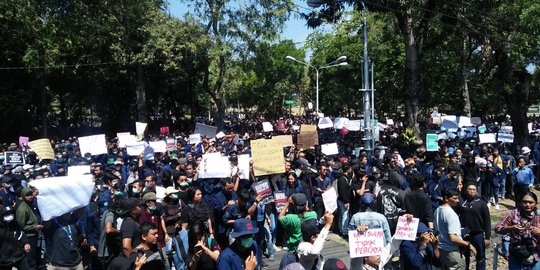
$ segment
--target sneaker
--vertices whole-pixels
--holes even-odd
[[[274,250],[277,251],[281,251],[282,249],[275,245],[274,246]]]
[[[288,247],[284,246],[285,247],[282,247],[283,252],[284,251],[288,251],[289,250]]]
[[[272,262],[275,260],[275,256],[273,255],[272,254],[269,258],[269,261]]]
[[[491,206],[491,203],[489,201],[487,204],[488,210]]]
[[[496,204],[495,207],[496,211],[497,210],[501,209],[499,208],[499,204]]]
[[[262,269],[263,267],[264,269],[269,267],[269,264],[263,261],[262,261],[261,265]]]

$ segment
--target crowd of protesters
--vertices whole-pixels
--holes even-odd
[[[337,142],[340,150],[338,155],[325,156],[318,146],[306,148],[284,147],[284,173],[256,177],[251,172],[248,180],[240,178],[237,155],[250,154],[250,141],[285,134],[298,135],[295,125],[316,123],[314,118],[281,119],[273,122],[275,132],[262,132],[261,118],[231,122],[220,139],[204,137],[199,144],[190,144],[187,138],[190,132],[146,136],[147,141],[175,138],[178,145],[164,153],[156,153],[150,160],[143,155],[129,156],[113,137],[107,142],[108,154],[95,156],[80,152],[76,138],[51,141],[56,155],[56,160],[40,160],[30,148],[13,144],[6,146],[4,151],[21,151],[25,157],[25,165],[2,167],[0,225],[0,269],[168,269],[265,269],[275,260],[276,252],[287,251],[281,262],[281,269],[345,269],[342,261],[324,257],[323,247],[331,231],[347,240],[349,230],[362,230],[368,228],[383,228],[386,244],[391,244],[399,216],[420,219],[416,241],[401,241],[397,252],[351,260],[351,269],[414,269],[469,269],[473,263],[478,270],[486,269],[486,248],[490,246],[492,237],[490,210],[499,210],[501,200],[514,199],[516,208],[495,226],[495,231],[503,236],[501,252],[509,262],[510,269],[540,269],[540,216],[536,209],[537,197],[531,190],[537,182],[540,171],[540,139],[527,146],[500,143],[479,145],[477,138],[438,140],[439,150],[428,152],[424,146],[412,147],[404,144],[401,135],[403,128],[399,123],[380,132],[380,142],[371,155],[363,149],[361,132],[343,133],[333,129],[319,130],[319,143]],[[48,221],[42,221],[37,205],[38,190],[32,188],[29,183],[67,175],[70,166],[89,165],[95,184],[90,204],[86,207]],[[200,164],[204,154],[220,153],[230,159],[230,178],[199,178]],[[255,182],[268,180],[272,191],[284,191],[288,199],[280,211],[274,202],[263,203],[253,188]],[[336,189],[338,210],[333,213],[327,212],[321,195],[332,187]]]

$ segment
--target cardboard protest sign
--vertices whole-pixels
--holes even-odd
[[[117,133],[118,143],[118,147],[123,148],[124,148],[128,145],[131,145],[136,143],[137,141],[136,136],[129,133]]]
[[[350,131],[360,131],[361,127],[361,120],[348,120],[344,125],[344,127],[348,129]]]
[[[482,134],[479,134],[479,143],[482,144],[496,143],[497,142],[496,137],[496,133],[486,133]]]
[[[209,138],[212,138],[216,136],[217,132],[217,127],[196,123],[196,125],[195,129],[193,133],[196,134],[200,134],[201,136],[205,136]]]
[[[200,143],[202,141],[201,136],[200,134],[191,134],[189,137],[189,143],[191,144],[195,144],[195,145]]]
[[[274,200],[278,214],[283,209],[286,204],[288,199],[284,191],[278,191],[274,192]]]
[[[353,258],[373,256],[380,255],[383,253],[384,241],[384,234],[382,229],[368,229],[362,232],[356,230],[352,230],[348,232],[349,236],[349,245],[350,257]]]
[[[82,155],[86,154],[87,153],[91,153],[91,155],[96,156],[94,155],[106,154],[108,153],[107,148],[105,136],[104,134],[99,134],[101,135],[96,135],[81,137],[78,138],[80,151]]]
[[[394,239],[415,241],[418,228],[419,220],[418,218],[413,218],[399,217],[397,225],[395,234],[394,235]]]
[[[177,149],[176,142],[177,141],[173,138],[167,138],[166,141],[166,146],[168,151],[173,151]]]
[[[263,180],[261,181],[255,182],[252,186],[255,191],[257,194],[257,196],[261,196],[260,204],[264,205],[266,204],[274,201],[274,198],[268,180]]]
[[[283,146],[283,147],[287,147],[295,145],[293,143],[292,135],[281,135],[279,136],[273,136],[273,138],[281,141]]]
[[[149,147],[151,147],[154,151],[156,153],[165,153],[167,150],[167,146],[165,141],[161,140],[159,141],[153,141],[149,142]]]
[[[76,166],[69,166],[67,171],[67,175],[69,176],[73,176],[89,174],[91,173],[89,165],[78,165]]]
[[[328,117],[323,117],[325,118],[320,118],[318,122],[318,126],[320,129],[324,129],[331,128],[333,127],[333,123],[331,119]]]
[[[349,120],[350,119],[346,118],[341,117],[339,118],[335,118],[334,121],[334,129],[342,129]]]
[[[329,189],[322,193],[322,197],[324,205],[326,211],[332,213],[337,209],[337,195],[336,191],[333,187]]]
[[[25,162],[24,156],[22,152],[14,151],[5,151],[4,154],[4,161],[5,165],[9,165],[14,166],[19,165],[23,165]]]
[[[501,142],[505,142],[512,143],[514,142],[514,134],[510,133],[502,132],[498,132],[497,135],[497,141]]]
[[[231,167],[227,156],[223,156],[219,153],[215,153],[213,154],[207,154],[203,155],[200,166],[199,178],[223,178],[231,176]]]
[[[284,173],[284,163],[283,148],[281,140],[273,139],[267,140],[261,139],[263,140],[251,140],[251,146],[253,165],[255,176],[259,176],[280,173]]]
[[[262,123],[263,131],[266,132],[271,132],[273,131],[273,127],[271,123],[269,122],[264,122]]]
[[[160,132],[161,134],[165,134],[169,133],[169,127],[167,126],[163,127],[160,127]]]
[[[300,133],[297,138],[297,143],[299,148],[304,148],[304,149],[312,147],[319,144],[318,139],[317,127],[314,125],[301,125]]]
[[[237,155],[238,161],[238,165],[239,175],[240,179],[249,179],[250,169],[250,164],[249,166],[250,161],[250,157],[249,154],[240,154],[242,155]]]
[[[437,134],[426,134],[426,150],[429,151],[437,151],[439,150],[438,145],[438,138]]]
[[[49,139],[38,139],[40,140],[36,140],[28,142],[28,146],[35,152],[40,159],[55,159],[54,151],[53,150]]]
[[[20,136],[19,139],[19,145],[22,149],[23,148],[28,145],[29,139],[29,137]]]
[[[144,134],[148,123],[136,122],[136,135],[137,141],[141,141],[144,137]]]
[[[337,143],[332,143],[328,144],[325,144],[321,145],[321,152],[326,155],[337,155],[339,152]]]
[[[143,142],[136,142],[136,143],[129,145],[126,146],[127,154],[130,156],[138,156],[145,151],[145,143]]]
[[[39,195],[37,197],[38,207],[43,221],[47,221],[88,205],[90,201],[94,186],[92,175],[78,175],[76,176],[72,176],[54,177],[28,183],[39,191]]]

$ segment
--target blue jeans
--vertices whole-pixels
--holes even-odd
[[[275,255],[274,245],[275,241],[275,239],[273,236],[272,231],[275,230],[276,224],[274,218],[275,217],[272,213],[270,216],[270,218],[272,222],[273,228],[270,228],[270,227],[266,221],[264,225],[265,234],[265,238],[267,251],[270,257]]]
[[[470,236],[466,239],[472,244],[470,245],[474,246],[477,252],[476,257],[476,269],[479,270],[485,270],[486,266],[485,250],[484,241],[484,235],[481,233],[472,236]],[[470,259],[470,250],[467,250],[465,256],[465,269],[469,269]]]
[[[348,209],[345,208],[345,204],[341,201],[339,200],[337,201],[338,205],[339,213],[339,219],[338,217],[339,223],[340,231],[342,235],[346,237],[348,235],[348,231],[349,215],[350,203]]]
[[[524,269],[524,268],[519,261],[512,256],[510,254],[509,259],[509,270],[520,270]],[[540,270],[540,261],[536,261],[530,266],[526,269],[535,270]]]

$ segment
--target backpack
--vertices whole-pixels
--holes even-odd
[[[287,252],[282,258],[280,262],[279,268],[280,270],[284,268],[290,264],[294,263],[299,261],[299,259],[296,253],[297,252]]]
[[[172,238],[172,249],[173,247],[172,255],[172,259],[175,269],[179,270],[183,270],[187,269],[187,264],[186,259],[187,261],[188,239],[187,230],[181,230],[178,234],[178,236]]]

